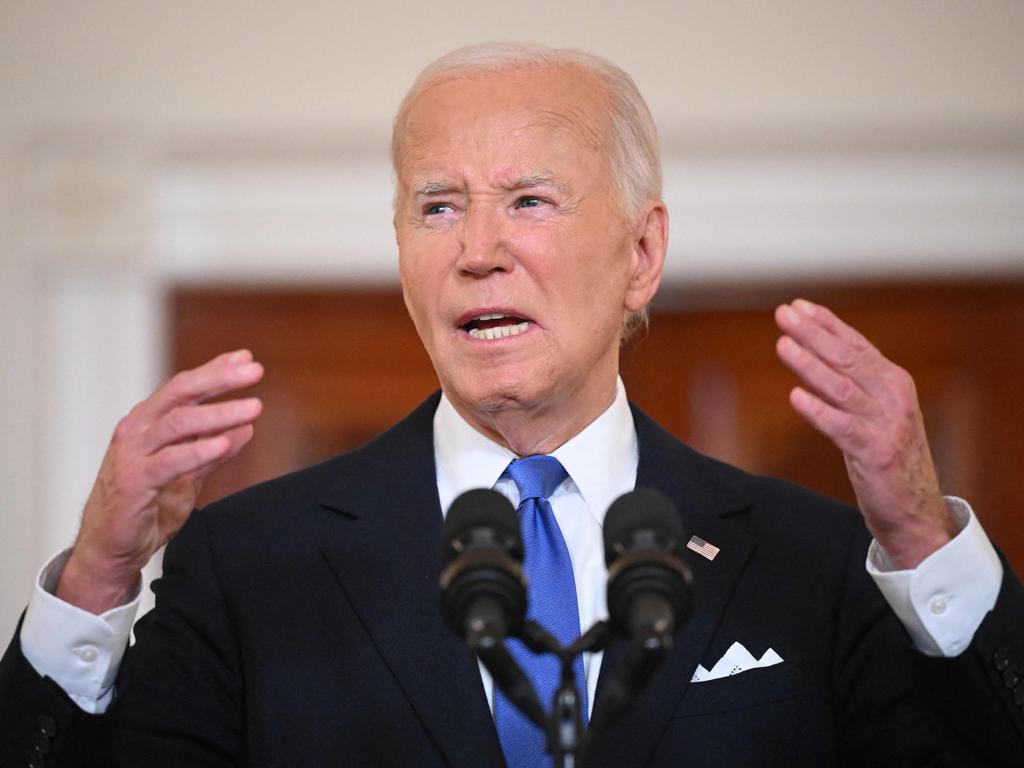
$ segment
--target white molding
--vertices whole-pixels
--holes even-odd
[[[236,280],[268,282],[327,279],[358,283],[398,284],[397,258],[391,224],[391,174],[387,164],[351,158],[319,164],[274,162],[270,163],[233,161],[227,165],[181,165],[166,167],[158,174],[151,199],[151,267],[167,279],[178,281]]]
[[[742,280],[746,282],[810,279],[978,276],[1024,272],[1024,152],[967,156],[931,155],[872,156],[822,155],[765,158],[695,159],[671,167],[666,190],[675,232],[667,275],[668,280]]]
[[[665,164],[665,196],[673,230],[665,276],[666,283],[737,280],[751,282],[796,279],[934,277],[1024,273],[1024,151],[962,154],[861,155],[842,153],[667,157]],[[150,264],[155,271],[173,281],[292,282],[320,281],[396,285],[397,259],[390,218],[391,172],[385,161],[341,159],[321,163],[249,162],[168,165],[157,172],[151,202]]]

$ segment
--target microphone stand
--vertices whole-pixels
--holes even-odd
[[[673,636],[666,632],[654,632],[631,639],[624,658],[606,681],[593,709],[595,716],[587,729],[583,724],[582,702],[577,689],[573,661],[579,653],[604,651],[616,637],[614,628],[606,619],[596,623],[569,646],[563,646],[543,626],[532,620],[526,620],[516,634],[526,647],[538,654],[552,654],[562,662],[562,677],[548,716],[525,675],[510,674],[509,668],[519,669],[501,642],[470,643],[474,650],[491,673],[495,683],[512,703],[545,733],[547,751],[553,756],[554,768],[586,768],[595,738],[609,727],[643,688],[673,645]]]
[[[533,620],[526,620],[522,625],[518,634],[525,646],[535,653],[548,653],[558,657],[562,665],[561,683],[556,691],[550,715],[545,722],[539,723],[546,735],[547,750],[553,756],[554,768],[585,768],[587,760],[586,753],[591,735],[583,724],[582,701],[578,694],[573,663],[576,656],[584,652],[602,651],[609,645],[615,635],[608,621],[599,621],[570,645],[564,647],[542,626]]]

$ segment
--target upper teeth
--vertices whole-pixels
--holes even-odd
[[[497,320],[506,317],[504,314],[486,314],[478,317],[477,320],[480,321]]]
[[[514,336],[524,332],[529,326],[529,321],[524,321],[517,324],[500,326],[485,329],[473,328],[468,331],[469,335],[474,339],[493,340],[501,338]],[[491,319],[501,319],[504,315],[491,315],[479,318],[480,320]]]

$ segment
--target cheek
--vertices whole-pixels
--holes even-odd
[[[419,300],[418,297],[418,287],[420,283],[416,276],[412,261],[403,249],[399,259],[399,272],[403,295],[407,310],[415,321],[418,313]]]
[[[587,315],[597,320],[608,311],[621,311],[628,285],[630,260],[627,243],[621,242],[621,232],[597,232],[568,244],[563,253],[567,255],[558,265],[562,286],[568,296],[572,296],[574,304],[587,310]]]
[[[401,285],[406,308],[424,344],[430,345],[430,330],[435,313],[432,304],[436,298],[437,292],[426,267],[431,262],[420,254],[406,247],[401,253],[399,260],[399,269]]]
[[[581,279],[580,272],[586,269],[595,244],[581,233],[572,229],[556,227],[550,222],[530,222],[530,224],[516,229],[506,242],[517,259],[519,268],[528,273],[529,277],[553,305],[562,303],[564,299],[574,296]]]
[[[506,228],[503,237],[505,244],[521,262],[525,259],[537,269],[555,260],[565,247],[565,233],[559,231],[548,222],[523,221]]]
[[[622,306],[628,280],[629,263],[628,242],[623,241],[621,231],[598,227],[597,231],[583,232],[540,228],[535,225],[516,233],[509,243],[519,258],[520,263],[548,303],[549,309],[581,316],[573,319],[594,326],[584,318],[590,318],[602,325],[595,307]]]

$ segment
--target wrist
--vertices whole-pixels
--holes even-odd
[[[905,543],[880,541],[879,544],[884,548],[896,570],[914,570],[928,557],[950,542],[952,538],[947,535],[938,535],[927,538],[916,538]]]
[[[936,507],[930,515],[913,527],[890,532],[883,538],[878,536],[879,543],[885,550],[894,566],[899,570],[912,570],[917,568],[923,561],[950,542],[959,532],[959,526],[944,499],[940,499],[940,505]]]
[[[60,576],[55,594],[61,600],[91,613],[99,615],[130,601],[138,589],[141,578],[141,570],[128,566],[122,566],[94,561],[76,548],[71,554]]]

